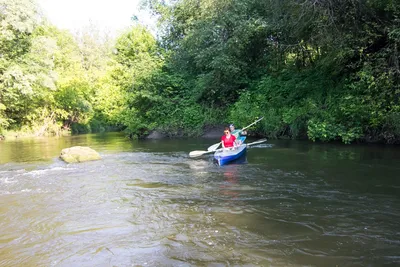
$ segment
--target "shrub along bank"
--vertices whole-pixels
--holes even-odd
[[[144,6],[158,16],[157,38],[145,27],[137,23],[113,40],[102,35],[94,28],[85,29],[74,35],[58,29],[47,22],[34,0],[0,0],[0,6],[4,11],[0,16],[0,134],[13,131],[38,135],[59,134],[62,129],[78,133],[114,130],[122,130],[132,137],[143,137],[155,129],[171,136],[201,136],[208,125],[234,122],[240,126],[247,125],[257,117],[264,116],[264,120],[252,128],[250,132],[272,138],[307,138],[311,140],[352,142],[356,141],[400,143],[400,52],[400,2],[375,0],[367,1],[325,1],[235,0],[223,1],[181,0],[170,3],[159,0],[144,0]]]

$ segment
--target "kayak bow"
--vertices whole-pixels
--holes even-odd
[[[214,158],[218,163],[221,166],[233,161],[239,158],[245,154],[247,149],[247,144],[243,144],[239,146],[234,148],[229,148],[220,150],[215,152],[214,154]]]

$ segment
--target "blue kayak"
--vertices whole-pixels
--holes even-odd
[[[245,154],[247,149],[247,144],[243,144],[239,146],[239,147],[227,149],[221,149],[215,152],[214,154],[214,158],[218,163],[221,166],[229,163],[239,158]]]

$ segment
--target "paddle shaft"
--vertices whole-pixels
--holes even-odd
[[[260,140],[250,143],[247,144],[247,146],[249,146],[257,144],[263,143],[267,141],[267,139],[260,139]]]
[[[263,119],[265,117],[261,117],[261,118],[257,120],[249,125],[241,129],[241,131],[242,131],[250,127]]]
[[[212,151],[218,148],[221,143],[221,142],[214,144],[207,148],[207,151]]]
[[[223,149],[215,149],[217,150],[207,151],[203,151],[199,150],[195,151],[191,151],[189,154],[189,158],[190,156],[191,158],[203,156],[203,155],[211,153],[222,150]]]

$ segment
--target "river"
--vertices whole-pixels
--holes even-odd
[[[206,139],[129,140],[119,133],[81,135],[57,138],[43,138],[5,141],[0,144],[0,266],[384,266],[400,266],[400,146],[323,144],[298,141],[272,140],[249,149],[243,163],[218,167],[210,155],[197,159],[190,159],[187,154],[193,150],[201,150],[218,141]],[[58,158],[61,149],[76,145],[90,146],[101,154],[102,160],[76,164],[66,164]]]

